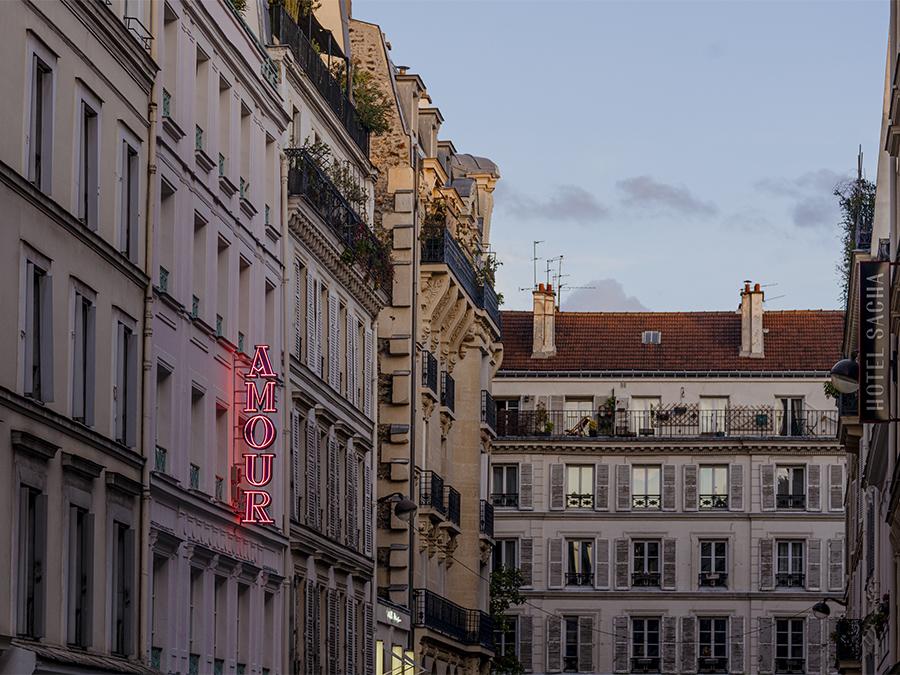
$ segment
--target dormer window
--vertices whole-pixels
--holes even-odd
[[[647,330],[649,331],[643,331],[642,336],[642,344],[661,344],[661,331]]]

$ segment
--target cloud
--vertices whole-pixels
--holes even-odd
[[[839,217],[836,199],[833,194],[835,186],[847,179],[846,175],[839,174],[829,169],[818,169],[800,175],[794,178],[768,177],[757,181],[754,186],[760,192],[788,201],[792,222],[799,228],[832,227]]]
[[[693,215],[708,216],[716,214],[718,209],[714,203],[702,200],[695,196],[690,190],[683,186],[676,186],[658,181],[647,175],[643,175],[621,180],[616,183],[617,188],[624,194],[622,200],[624,204],[646,207],[653,207],[683,215]]]
[[[557,186],[555,192],[546,198],[540,199],[505,186],[501,183],[498,187],[497,206],[522,219],[539,220],[560,220],[584,223],[607,218],[610,210],[587,190],[577,185],[567,184]]]
[[[568,296],[563,298],[562,310],[567,311],[647,311],[646,307],[635,297],[626,295],[621,283],[613,279],[600,279],[589,282],[587,286],[593,287],[572,291]]]

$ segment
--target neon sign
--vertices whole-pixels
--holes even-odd
[[[264,452],[274,444],[277,434],[275,426],[268,414],[276,413],[275,400],[276,376],[272,368],[268,353],[269,345],[256,345],[254,355],[248,371],[243,375],[246,400],[242,412],[250,414],[243,424],[242,439],[254,452],[243,453],[243,477],[252,489],[243,490],[243,506],[240,517],[242,523],[271,524],[275,522],[267,510],[272,502],[271,495],[265,488],[272,480],[275,453]],[[262,387],[256,383],[262,379]]]

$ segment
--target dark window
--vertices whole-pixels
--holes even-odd
[[[805,578],[804,541],[777,541],[776,585],[782,587],[804,587]]]
[[[45,605],[46,542],[47,508],[47,497],[38,490],[29,486],[21,486],[19,506],[19,578],[18,601],[18,633],[30,637],[41,637],[44,633]]]
[[[494,465],[492,468],[492,504],[496,507],[518,507],[519,490],[518,475],[518,466],[511,464],[509,465]]]
[[[52,98],[52,69],[36,55],[33,55],[31,105],[29,163],[29,178],[36,188],[49,193],[49,163],[52,146],[52,125],[53,121]]]
[[[593,540],[567,540],[567,559],[568,563],[566,577],[566,584],[576,586],[593,586]]]
[[[98,130],[99,124],[98,113],[89,105],[82,100],[81,105],[80,143],[80,157],[78,178],[79,188],[79,204],[78,217],[84,225],[95,231],[98,226],[98,202],[99,196],[98,185],[99,135]]]
[[[805,434],[805,420],[803,406],[803,398],[799,397],[779,398],[780,409],[779,434],[785,436],[801,436]]]
[[[776,644],[775,667],[776,673],[804,673],[804,620],[799,618],[793,619],[776,619]]]
[[[778,466],[776,470],[776,502],[778,508],[805,508],[805,467],[787,466]]]
[[[632,672],[649,673],[659,672],[660,668],[659,658],[660,654],[660,620],[656,618],[632,618]]]
[[[564,616],[565,634],[565,642],[563,660],[564,672],[577,672],[578,668],[578,648],[579,644],[578,635],[578,617],[574,616]]]
[[[130,447],[135,446],[136,404],[137,389],[136,374],[137,344],[135,335],[131,328],[120,322],[118,326],[116,366],[116,386],[114,392],[116,418],[116,440],[121,443]]]
[[[44,403],[53,400],[53,372],[52,279],[48,271],[29,261],[26,265],[25,368],[24,394]]]
[[[495,541],[493,552],[493,570],[495,571],[502,567],[513,568],[517,567],[517,539],[499,539]]]
[[[517,656],[517,617],[507,617],[504,629],[495,629],[494,634],[494,649],[496,657],[507,656]]]
[[[114,653],[127,656],[133,653],[133,632],[134,622],[133,599],[135,570],[134,565],[135,547],[134,530],[127,525],[116,521],[113,525],[113,613],[112,628],[113,632],[112,649]]]
[[[90,645],[92,580],[93,568],[93,516],[85,509],[75,506],[69,506],[69,554],[68,643],[84,648]]]

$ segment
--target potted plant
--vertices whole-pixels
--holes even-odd
[[[591,437],[596,437],[598,434],[598,423],[594,420],[590,420],[588,423],[588,435]]]
[[[554,423],[550,421],[546,421],[544,425],[544,435],[550,435],[553,431],[554,427]]]

